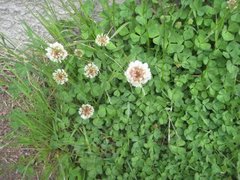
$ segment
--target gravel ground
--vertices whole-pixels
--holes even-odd
[[[24,33],[23,22],[25,22],[31,26],[40,36],[47,36],[47,34],[43,27],[38,21],[31,13],[31,11],[34,12],[38,12],[42,13],[43,11],[42,7],[44,0],[0,0],[0,32],[5,34],[6,35],[14,42],[22,44],[27,40],[25,35]],[[57,8],[58,6],[59,5],[55,5],[58,10],[59,16],[64,16],[66,13],[61,10],[61,8]],[[59,4],[59,0],[52,0],[55,4]]]
[[[45,0],[0,0],[0,32],[3,33],[9,37],[12,41],[17,43],[24,44],[25,41],[26,43],[26,37],[24,33],[24,29],[22,25],[23,22],[25,22],[31,26],[39,35],[44,37],[48,37],[47,33],[43,27],[38,21],[31,13],[31,11],[34,12],[38,12],[42,13],[43,11],[42,6]],[[67,13],[66,12],[62,10],[59,0],[48,0],[53,3],[57,13],[58,13],[59,17],[67,17]],[[95,19],[99,19],[97,15],[101,10],[101,7],[98,0],[92,0],[94,1],[96,6],[94,11],[94,15]],[[121,3],[125,1],[123,0],[116,0],[117,3]],[[113,0],[109,0],[110,3]]]

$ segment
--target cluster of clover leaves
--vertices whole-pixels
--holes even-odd
[[[66,68],[73,78],[71,84],[57,92],[56,96],[60,103],[63,116],[58,121],[57,126],[59,130],[58,141],[53,141],[55,147],[64,147],[74,155],[71,161],[75,167],[86,170],[89,178],[105,177],[122,179],[143,178],[155,179],[160,178],[180,178],[184,177],[209,178],[235,177],[240,171],[240,156],[238,152],[239,144],[239,115],[240,91],[239,78],[240,16],[238,8],[228,8],[228,3],[223,0],[210,2],[194,1],[182,1],[179,5],[165,4],[163,9],[157,1],[148,1],[137,4],[134,0],[130,0],[114,7],[114,18],[109,10],[104,10],[102,14],[103,18],[101,22],[88,21],[80,23],[80,41],[76,46],[84,52],[84,56],[80,59],[74,56],[66,62]],[[123,71],[131,61],[139,58],[150,65],[153,77],[144,88],[144,94],[141,88],[133,88],[127,84]],[[97,47],[88,39],[94,39],[95,35],[100,34],[99,27],[110,30],[111,26],[121,27],[118,33],[106,47]],[[83,121],[76,112],[79,104],[89,102],[98,110],[90,121]],[[83,62],[88,62],[90,58],[102,70],[97,78],[90,80],[84,77]],[[73,42],[79,42],[75,38]]]

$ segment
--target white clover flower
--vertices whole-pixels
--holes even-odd
[[[97,35],[97,36],[95,40],[95,43],[99,46],[105,46],[110,42],[110,38],[105,34],[101,34]]]
[[[137,60],[135,61],[130,63],[127,70],[125,71],[125,75],[127,79],[127,81],[131,84],[136,87],[142,87],[142,85],[148,82],[152,77],[151,72],[149,68],[147,63],[142,63],[141,61]]]
[[[237,8],[238,7],[237,0],[228,0],[227,3],[228,4],[228,8],[233,10]]]
[[[98,66],[97,66],[93,63],[88,63],[84,68],[84,75],[89,78],[93,78],[97,76],[99,72],[99,70]]]
[[[64,60],[65,60],[68,55],[67,51],[64,49],[63,45],[59,44],[61,43],[56,42],[52,44],[49,44],[49,47],[47,48],[46,49],[47,52],[46,55],[51,61],[55,62],[60,63]]]
[[[88,119],[92,117],[94,113],[94,109],[91,105],[87,104],[83,104],[79,109],[79,115],[80,115],[82,119]]]
[[[58,69],[56,70],[55,70],[53,74],[51,75],[53,75],[53,79],[57,82],[57,84],[63,85],[64,84],[68,81],[68,74],[62,69]]]

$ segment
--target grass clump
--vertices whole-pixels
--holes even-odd
[[[238,2],[219,0],[203,2],[201,0],[189,1],[182,0],[177,4],[167,1],[146,0],[138,2],[129,0],[117,5],[114,0],[111,5],[105,0],[100,0],[103,10],[100,14],[101,20],[96,22],[92,17],[95,5],[91,0],[77,3],[70,0],[61,3],[70,16],[66,19],[59,20],[53,8],[47,3],[45,16],[40,14],[36,16],[52,36],[54,40],[44,40],[26,26],[29,42],[25,50],[17,50],[4,44],[2,59],[13,62],[9,65],[15,78],[11,78],[9,92],[16,97],[22,96],[27,105],[14,110],[9,117],[21,143],[36,149],[36,155],[25,169],[36,162],[44,164],[43,177],[53,174],[59,178],[80,179],[190,179],[194,178],[199,179],[237,179],[240,172],[239,136],[240,124],[239,118],[240,90],[239,78],[240,16]]]

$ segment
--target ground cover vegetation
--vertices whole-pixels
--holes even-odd
[[[29,39],[27,46],[19,48],[3,37],[1,44],[1,59],[11,74],[3,84],[8,86],[8,92],[13,98],[22,100],[22,106],[14,109],[9,116],[12,127],[20,145],[34,149],[36,153],[29,159],[21,159],[26,165],[18,167],[24,176],[34,175],[34,168],[37,164],[42,166],[41,177],[45,179],[53,176],[58,179],[194,179],[238,179],[240,172],[240,113],[239,109],[240,99],[240,77],[239,73],[240,57],[240,19],[239,2],[232,0],[195,1],[182,0],[178,2],[159,0],[144,0],[140,1],[128,0],[121,4],[100,0],[103,9],[96,21],[93,16],[95,2],[91,1],[60,1],[69,18],[59,19],[51,3],[45,2],[45,14],[34,14],[53,38],[43,39],[26,24],[25,29]]]

